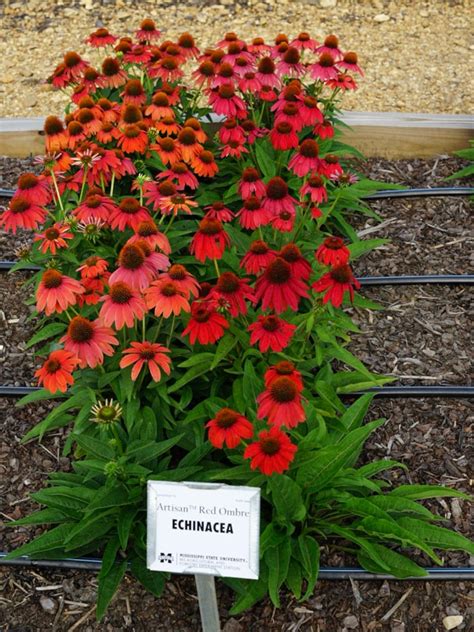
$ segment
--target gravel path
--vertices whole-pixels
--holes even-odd
[[[357,51],[366,74],[359,90],[345,99],[344,108],[357,110],[465,113],[472,111],[474,99],[466,70],[472,62],[474,47],[470,38],[472,27],[472,2],[468,0],[432,0],[421,2],[409,0],[374,0],[363,2],[352,0],[211,0],[184,0],[178,3],[167,0],[158,3],[152,0],[6,0],[0,4],[0,15],[6,35],[0,42],[3,69],[0,78],[0,99],[3,103],[2,116],[38,116],[61,111],[65,103],[64,95],[52,91],[44,82],[67,50],[76,49],[81,53],[85,52],[84,39],[92,30],[103,25],[119,35],[130,35],[144,17],[154,17],[165,38],[174,38],[184,31],[192,31],[202,49],[218,41],[229,28],[248,39],[262,34],[269,42],[282,29],[295,36],[303,29],[320,38],[333,32],[338,35],[344,48]],[[97,58],[89,48],[86,57],[93,62]]]

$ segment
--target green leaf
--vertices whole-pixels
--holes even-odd
[[[106,576],[112,567],[115,561],[117,553],[120,547],[120,544],[118,538],[114,536],[108,542],[104,550],[102,557],[102,564],[101,569],[99,573],[99,578]]]
[[[226,333],[220,340],[217,346],[214,358],[208,370],[214,370],[222,360],[226,358],[228,354],[233,348],[237,342],[237,338],[230,333]]]
[[[245,589],[241,591],[241,595],[235,602],[229,612],[232,615],[237,615],[248,609],[266,596],[267,592],[267,582],[266,578],[261,576],[258,580],[237,580],[229,581],[228,579],[224,580],[233,587],[238,581],[245,586]]]
[[[360,475],[369,478],[383,471],[397,467],[407,470],[407,467],[403,464],[395,460],[386,459],[367,464],[361,467],[357,470]]]
[[[331,351],[334,358],[339,360],[345,364],[355,369],[364,375],[370,380],[373,381],[373,376],[371,372],[367,369],[363,363],[350,352],[345,348],[333,344],[331,347]]]
[[[277,547],[275,546],[270,548],[265,552],[264,559],[269,571],[268,584],[269,595],[272,602],[276,607],[280,607],[279,591],[281,586],[287,577],[291,553],[291,541],[287,538]]]
[[[326,527],[328,531],[338,535],[348,541],[357,544],[367,556],[375,562],[384,572],[388,572],[391,568],[389,566],[379,554],[375,544],[366,538],[362,537],[359,533],[354,532],[353,529],[343,527],[333,524],[327,524]]]
[[[42,437],[43,434],[49,429],[63,425],[65,425],[62,421],[58,419],[62,414],[74,408],[80,408],[87,402],[93,403],[94,392],[90,388],[85,388],[71,396],[56,407],[54,408],[44,420],[32,428],[22,439],[22,443],[26,442],[31,439],[38,436]],[[71,418],[68,417],[68,423]]]
[[[121,510],[118,517],[117,526],[117,530],[120,543],[120,547],[124,550],[126,550],[131,529],[134,520],[139,510],[135,508],[127,508]]]
[[[351,431],[359,427],[365,417],[373,399],[374,395],[370,393],[369,394],[365,394],[358,398],[344,413],[339,420],[345,427],[347,431]]]
[[[127,568],[127,560],[123,560],[120,562],[112,565],[107,574],[103,575],[99,574],[99,580],[97,600],[96,616],[98,621],[102,619],[108,606],[116,592],[120,583],[124,576]]]
[[[36,391],[34,391],[23,397],[16,403],[16,407],[23,407],[28,404],[43,400],[51,400],[65,397],[65,394],[51,394],[51,392],[44,388],[41,388]]]
[[[156,571],[151,571],[146,568],[146,564],[138,557],[133,557],[131,561],[131,571],[135,578],[150,592],[157,597],[160,597],[164,589],[167,575],[164,573]]]
[[[295,556],[300,562],[304,572],[304,576],[307,582],[307,589],[302,599],[305,600],[312,594],[318,578],[320,554],[319,545],[315,539],[308,535],[299,535],[297,547],[294,552]]]
[[[326,381],[318,380],[315,384],[315,388],[318,394],[323,400],[325,402],[330,405],[331,408],[338,412],[343,413],[345,412],[346,408],[342,402],[338,397],[334,389],[331,384]]]
[[[208,372],[210,366],[209,362],[204,362],[206,363],[201,363],[192,367],[179,379],[167,389],[168,393],[172,393],[182,388],[183,386],[192,381],[196,378]]]
[[[23,518],[5,524],[6,527],[14,527],[24,525],[53,524],[58,523],[62,523],[68,520],[68,516],[56,508],[48,508],[46,509],[40,510]]]
[[[138,442],[133,442],[129,447],[127,451],[127,458],[137,463],[144,463],[156,458],[167,451],[175,445],[182,439],[183,435],[180,434],[176,436],[160,442],[139,442],[142,445],[136,445]]]
[[[64,542],[65,549],[69,551],[76,549],[101,538],[115,526],[115,521],[111,516],[111,511],[95,515],[88,515],[70,530]]]
[[[378,238],[376,239],[372,239],[357,241],[349,245],[348,248],[351,254],[350,257],[351,260],[355,260],[364,254],[380,246],[390,242],[389,239]]]
[[[38,343],[57,335],[64,332],[67,327],[66,323],[51,323],[41,328],[42,329],[35,334],[30,339],[25,346],[25,350],[33,346]]]
[[[422,540],[434,548],[449,550],[462,550],[474,555],[474,542],[460,534],[452,530],[445,528],[429,524],[423,521],[414,518],[406,517],[400,517],[397,521],[402,528],[414,534],[417,538]]]
[[[288,588],[298,600],[301,598],[301,591],[303,578],[300,564],[293,558],[291,558],[286,579],[286,584]]]
[[[268,481],[272,494],[272,500],[277,513],[282,518],[289,521],[300,521],[304,520],[306,513],[306,508],[303,501],[300,487],[290,478],[285,475],[274,475]]]
[[[274,153],[273,149],[268,142],[262,141],[254,144],[258,165],[261,170],[263,174],[266,178],[271,178],[275,176],[276,172],[276,164],[274,158]]]
[[[141,495],[140,490],[135,490],[130,491],[123,485],[120,484],[113,487],[104,487],[97,492],[92,502],[87,507],[87,512],[91,512],[100,509],[122,506],[136,503],[139,499]]]
[[[178,364],[178,368],[189,368],[199,364],[204,364],[209,365],[212,361],[214,357],[214,354],[209,352],[204,352],[202,353],[194,354],[188,359]]]
[[[68,512],[72,510],[75,515],[78,512],[82,512],[95,495],[95,490],[84,487],[70,487],[58,485],[58,486],[43,489],[30,495],[36,502],[61,511]]]
[[[379,558],[384,561],[385,567],[382,567],[362,551],[357,556],[359,562],[367,571],[375,573],[386,573],[388,568],[388,572],[395,577],[402,579],[413,577],[423,577],[427,575],[427,571],[408,558],[378,543],[372,543],[372,547],[376,552]]]
[[[391,514],[416,514],[428,520],[435,520],[440,518],[435,515],[424,506],[410,499],[394,496],[390,494],[377,495],[370,498],[370,502],[378,507],[383,509]]]
[[[212,444],[208,441],[193,449],[184,457],[179,461],[178,467],[182,467],[193,466],[197,464],[206,456],[211,452],[213,448]]]
[[[72,521],[58,526],[42,534],[32,541],[8,553],[5,559],[13,559],[25,555],[39,557],[49,551],[63,548],[65,539],[71,531],[71,527],[75,525]]]
[[[254,409],[258,391],[259,380],[256,375],[254,367],[251,360],[247,359],[244,365],[244,369],[242,387],[243,396],[246,403],[246,408]]]
[[[178,481],[182,481],[187,479],[192,476],[198,472],[203,469],[199,466],[191,466],[189,467],[180,467],[166,471],[163,471],[148,477],[148,480]]]
[[[74,434],[74,439],[79,446],[84,450],[86,454],[107,461],[112,461],[115,457],[115,453],[113,449],[102,441],[83,434]]]
[[[468,500],[472,500],[470,496],[457,490],[447,487],[432,485],[418,485],[402,485],[398,487],[391,492],[391,495],[396,496],[402,496],[413,500],[422,499],[427,499],[439,497],[456,497]]]

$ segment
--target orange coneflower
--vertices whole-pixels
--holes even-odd
[[[101,143],[106,144],[111,142],[119,137],[120,133],[116,126],[111,122],[102,122],[101,129],[97,133],[97,140]]]
[[[170,105],[170,101],[168,95],[160,90],[153,95],[151,104],[150,104],[145,111],[146,116],[151,116],[153,121],[157,121],[166,117],[173,117],[174,113],[172,108]]]
[[[89,278],[94,279],[107,276],[108,263],[106,260],[97,256],[89,256],[85,261],[77,270],[81,274],[81,278],[85,279]]]
[[[43,275],[36,292],[36,297],[37,301],[36,308],[38,312],[44,311],[47,316],[56,313],[61,313],[77,302],[77,295],[83,293],[84,289],[79,282],[65,275],[62,275],[58,270],[48,269]]]
[[[181,193],[177,193],[169,197],[164,197],[160,200],[159,207],[164,215],[168,215],[172,213],[175,216],[181,211],[192,215],[192,207],[198,207],[198,203],[188,196]]]
[[[141,221],[135,229],[135,233],[126,243],[135,243],[138,241],[144,241],[154,251],[157,247],[165,254],[171,254],[171,247],[168,239],[165,234],[161,233],[158,229],[153,219],[148,219],[150,220]]]
[[[167,136],[177,136],[181,130],[181,126],[176,122],[174,115],[172,116],[167,116],[159,121],[155,121],[154,127],[160,135]]]
[[[146,102],[147,96],[142,84],[139,79],[129,79],[125,85],[123,92],[120,93],[123,98],[123,102],[126,104],[130,103],[138,106],[142,105]]]
[[[212,152],[208,150],[203,149],[195,155],[191,161],[191,166],[197,175],[204,177],[212,177],[218,173],[219,169]]]
[[[181,148],[177,141],[174,140],[170,137],[166,137],[162,138],[157,138],[156,144],[151,145],[149,149],[156,151],[164,165],[176,163],[180,161],[181,157]]]
[[[66,240],[73,239],[74,235],[70,232],[70,227],[57,222],[52,226],[48,228],[41,233],[35,235],[34,241],[41,241],[41,244],[38,249],[44,254],[50,251],[52,255],[56,255],[57,249],[66,248],[67,246]]]
[[[83,126],[84,132],[88,135],[94,135],[100,130],[102,125],[100,108],[95,108],[95,110],[90,108],[84,107],[76,111],[75,115],[75,119]]]
[[[145,131],[136,124],[132,124],[121,127],[119,130],[118,144],[125,153],[144,153],[148,146],[148,136],[146,131]]]
[[[130,347],[123,351],[123,357],[120,363],[120,368],[125,368],[132,365],[131,376],[132,381],[136,380],[143,366],[147,366],[150,372],[152,379],[157,382],[161,379],[161,370],[169,375],[171,371],[171,359],[165,354],[170,353],[169,349],[157,343],[152,343],[145,341],[143,342],[132,342]]]
[[[116,282],[109,285],[109,293],[100,299],[103,303],[99,316],[106,326],[114,325],[117,330],[121,329],[125,326],[132,327],[136,319],[141,321],[147,312],[147,307],[143,298],[138,292],[125,283],[121,282]]]
[[[92,321],[80,316],[76,316],[70,322],[66,333],[60,340],[64,345],[65,350],[74,354],[78,359],[80,368],[88,367],[93,368],[104,363],[104,355],[110,356],[114,354],[113,346],[118,345],[118,341],[110,327],[103,326],[99,320]]]
[[[198,296],[199,292],[199,284],[193,275],[190,274],[182,264],[174,264],[169,268],[167,272],[161,273],[158,277],[159,280],[166,280],[175,283],[188,300],[191,296]]]
[[[84,70],[84,69],[88,67],[88,62],[82,59],[79,54],[73,51],[70,51],[64,54],[63,62],[66,68],[66,72],[68,73],[70,80],[76,82],[81,76]]]
[[[183,127],[183,129],[179,132],[178,137],[178,143],[181,150],[182,158],[185,162],[191,162],[194,157],[202,148],[200,144],[197,139],[196,132],[190,127]]]
[[[83,125],[78,121],[74,120],[69,122],[67,126],[68,142],[68,148],[73,150],[79,145],[86,139],[86,131]]]
[[[61,120],[55,116],[48,116],[45,121],[44,126],[46,148],[48,152],[55,152],[67,148],[68,144],[68,137]]]
[[[148,309],[154,309],[155,316],[162,316],[168,319],[172,314],[178,316],[182,311],[189,312],[191,308],[188,300],[176,282],[171,281],[167,279],[159,279],[151,284],[145,291],[145,298]]]
[[[17,194],[10,202],[8,207],[0,216],[0,226],[3,225],[7,231],[11,230],[14,234],[18,228],[34,230],[41,224],[44,223],[47,213],[45,209],[29,201],[22,196]]]
[[[184,75],[183,71],[179,68],[179,64],[177,60],[170,56],[165,56],[154,64],[149,69],[149,76],[152,78],[159,78],[165,81],[176,82]]]
[[[58,391],[62,392],[66,392],[68,385],[72,385],[74,381],[72,374],[78,362],[78,360],[73,353],[63,350],[56,350],[51,352],[41,368],[36,371],[34,376],[38,378],[39,385],[44,384],[44,386],[49,392],[54,393]]]
[[[113,123],[118,121],[120,117],[120,109],[118,104],[112,102],[106,98],[102,97],[95,103],[101,109],[102,113],[102,118],[103,122],[109,123]]]
[[[123,69],[119,60],[113,57],[108,57],[103,61],[101,71],[102,69],[102,75],[100,78],[99,82],[102,87],[111,88],[117,88],[126,83],[128,79],[128,75]]]

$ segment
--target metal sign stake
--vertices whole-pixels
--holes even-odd
[[[217,601],[214,576],[205,574],[195,574],[195,579],[197,590],[200,613],[203,632],[221,632]]]

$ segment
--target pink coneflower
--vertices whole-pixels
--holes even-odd
[[[177,187],[169,180],[159,183],[152,181],[148,181],[144,183],[143,188],[144,197],[148,205],[152,205],[155,212],[160,209],[161,200],[165,197],[169,197],[177,193]]]
[[[105,28],[99,28],[88,36],[84,42],[95,48],[104,47],[108,45],[113,45],[118,38],[114,36]]]
[[[283,106],[278,112],[275,117],[275,126],[283,122],[290,123],[295,131],[298,132],[303,128],[304,123],[301,114],[301,110],[300,106],[295,103],[291,102],[286,102]]]
[[[290,42],[290,46],[294,47],[301,51],[306,50],[313,52],[317,49],[318,43],[313,39],[310,36],[307,32],[301,32],[294,40]]]
[[[277,100],[278,96],[276,91],[272,87],[263,85],[261,89],[258,94],[258,98],[262,100],[263,101],[269,102],[273,102]]]
[[[227,48],[227,51],[222,59],[223,62],[227,62],[231,63],[234,68],[236,68],[245,61],[248,65],[254,61],[254,56],[248,52],[245,44],[241,44],[237,42],[230,42]]]
[[[63,393],[67,391],[68,385],[72,385],[74,381],[72,374],[77,364],[77,358],[70,352],[62,350],[57,350],[50,353],[47,359],[39,370],[35,372],[39,385],[43,384],[46,389],[53,394],[59,391]]]
[[[312,173],[301,188],[300,191],[301,196],[309,195],[312,203],[318,203],[325,202],[327,199],[327,191],[323,179],[317,173]]]
[[[319,147],[315,140],[305,139],[299,147],[297,152],[294,154],[289,163],[288,168],[301,178],[307,175],[310,171],[318,169],[321,162],[319,158]]]
[[[265,242],[261,240],[252,241],[250,248],[241,261],[240,266],[244,268],[247,274],[258,275],[275,259],[276,255],[275,251],[271,250]]]
[[[320,162],[318,171],[323,175],[327,177],[332,179],[333,176],[340,176],[343,172],[342,166],[340,164],[338,156],[331,154],[327,154]]]
[[[271,89],[275,88],[279,88],[281,84],[281,80],[276,73],[276,67],[274,62],[270,56],[260,57],[260,60],[258,61],[257,70],[255,76],[262,86]]]
[[[285,121],[283,121],[276,124],[274,128],[270,132],[270,141],[275,149],[284,151],[298,147],[299,141],[298,136],[294,129],[292,124]]]
[[[139,247],[143,252],[145,256],[145,264],[149,267],[155,277],[159,272],[165,271],[169,268],[170,264],[169,258],[163,253],[156,252],[154,248],[150,248],[145,240],[141,240],[134,242],[134,245]]]
[[[171,361],[167,354],[171,352],[169,349],[157,343],[145,342],[132,342],[130,347],[123,351],[123,357],[120,363],[120,368],[125,368],[133,365],[131,372],[131,377],[132,381],[136,381],[140,372],[144,366],[148,367],[150,373],[153,381],[158,382],[161,378],[161,370],[169,375],[171,371]]]
[[[236,75],[232,64],[225,62],[217,67],[215,74],[211,81],[210,87],[213,89],[218,88],[224,85],[233,85],[238,80],[238,76]]]
[[[174,264],[166,272],[159,275],[158,280],[166,280],[175,283],[186,298],[188,299],[192,296],[197,297],[199,294],[199,284],[193,275],[190,274],[182,264]]]
[[[264,196],[266,192],[266,188],[265,185],[261,179],[259,172],[253,167],[248,167],[243,170],[241,179],[238,184],[238,191],[243,200],[244,200],[253,195],[260,198]]]
[[[260,315],[257,321],[249,325],[248,329],[251,333],[250,340],[250,344],[258,347],[261,352],[264,353],[269,350],[276,352],[280,352],[287,347],[297,327],[274,315]]]
[[[306,416],[301,403],[301,397],[299,389],[293,380],[285,375],[274,380],[267,390],[266,390],[257,397],[258,406],[257,415],[259,419],[267,418],[269,424],[278,428],[284,425],[292,429],[305,420]]]
[[[354,79],[349,75],[345,73],[339,73],[335,79],[331,79],[326,82],[326,85],[333,90],[339,89],[343,91],[350,90],[357,90],[357,85]]]
[[[161,33],[156,27],[154,20],[147,18],[141,22],[140,27],[136,32],[135,35],[138,40],[144,42],[149,43],[160,38]]]
[[[185,58],[197,57],[199,53],[199,49],[196,47],[194,38],[189,32],[185,32],[180,35],[178,39],[178,46],[180,47],[181,51]]]
[[[136,244],[126,244],[121,250],[119,256],[119,267],[111,275],[109,279],[109,283],[123,282],[129,285],[134,289],[142,291],[149,286],[151,281],[155,275],[154,271],[146,260],[146,256],[142,248]]]
[[[246,44],[243,40],[239,39],[235,32],[229,32],[225,34],[224,39],[221,40],[215,45],[219,48],[226,48],[231,44],[235,43],[242,47]]]
[[[9,206],[0,216],[0,226],[4,226],[5,230],[14,232],[15,234],[18,228],[36,230],[40,224],[43,224],[47,215],[47,211],[43,208],[30,202],[17,194],[10,202]]]
[[[336,35],[331,34],[326,37],[322,45],[321,45],[314,51],[319,54],[328,54],[336,60],[342,57],[342,53],[339,47],[339,41]]]
[[[316,251],[315,256],[318,262],[328,266],[335,266],[348,263],[350,252],[347,247],[346,247],[342,238],[334,236],[328,236],[323,242]]]
[[[232,449],[238,446],[242,439],[247,439],[253,437],[253,426],[243,415],[229,408],[223,408],[205,425],[209,430],[209,440],[214,447],[221,449],[225,444],[227,448]]]
[[[231,142],[235,142],[242,145],[245,141],[245,135],[244,131],[242,127],[238,122],[236,118],[231,117],[225,119],[220,128],[218,133],[220,142],[225,145]]]
[[[290,232],[293,230],[296,216],[296,211],[281,210],[272,218],[271,223],[273,228],[281,232]]]
[[[274,215],[281,211],[285,210],[289,212],[294,212],[294,207],[297,202],[289,193],[287,184],[281,177],[277,176],[270,179],[266,186],[266,196],[263,202],[263,208],[271,214]]]
[[[99,316],[105,326],[115,325],[115,329],[120,330],[125,326],[132,327],[136,319],[141,321],[148,310],[144,300],[139,293],[123,282],[116,282],[109,285],[109,294],[104,296],[100,299],[103,303]]]
[[[221,299],[229,306],[229,312],[232,317],[236,317],[240,314],[247,314],[247,309],[246,300],[253,302],[254,300],[253,290],[248,284],[249,279],[245,278],[240,278],[232,272],[224,272],[219,277],[216,284],[211,292],[209,296],[218,300]]]
[[[311,275],[312,271],[310,263],[301,255],[301,251],[296,244],[290,242],[281,249],[279,256],[289,264],[291,269],[291,274],[300,279],[307,281]]]
[[[344,53],[342,61],[339,61],[337,64],[338,68],[341,68],[345,70],[358,73],[362,76],[365,76],[362,70],[358,64],[358,55],[354,52],[351,51]]]
[[[323,121],[323,115],[321,111],[318,106],[317,100],[313,97],[309,96],[305,96],[302,101],[300,105],[300,116],[303,121],[304,126],[315,125]]]
[[[165,279],[158,279],[151,284],[145,291],[145,298],[148,309],[154,309],[155,316],[160,317],[169,318],[172,314],[177,316],[182,312],[190,312],[191,307],[187,298],[176,282]]]
[[[150,219],[139,223],[135,230],[135,233],[126,243],[135,243],[139,241],[145,242],[152,250],[159,249],[165,254],[171,254],[171,247],[168,239],[165,234],[161,233],[158,229],[154,220]]]
[[[191,75],[195,82],[199,87],[205,86],[209,86],[215,74],[216,70],[216,66],[212,61],[208,60],[203,60],[200,64],[196,70]]]
[[[264,39],[259,37],[253,39],[251,44],[248,45],[248,51],[256,55],[263,54],[267,53],[271,51],[271,46],[265,44]]]
[[[340,307],[343,301],[344,295],[347,291],[352,302],[354,295],[354,289],[360,289],[360,283],[353,275],[351,267],[347,263],[335,266],[311,286],[317,292],[322,292],[326,291],[323,301],[324,305],[329,302],[335,307]]]
[[[37,298],[36,308],[38,312],[44,311],[47,316],[56,313],[62,313],[77,302],[77,295],[83,293],[84,289],[79,282],[53,269],[49,269],[43,275],[36,292],[36,300]]]
[[[249,92],[253,94],[258,92],[262,87],[262,83],[257,79],[255,72],[251,71],[247,72],[239,79],[238,84],[239,90],[244,93]]]
[[[221,151],[220,157],[224,158],[228,156],[234,157],[238,159],[242,157],[244,153],[245,154],[249,153],[248,149],[242,144],[238,142],[234,141],[230,141]]]
[[[165,180],[173,181],[177,190],[182,190],[188,187],[192,189],[197,189],[199,185],[198,180],[185,163],[179,161],[173,163],[170,168],[158,174],[157,178]]]
[[[234,213],[221,202],[215,202],[211,205],[205,207],[206,214],[205,217],[209,219],[216,219],[224,223],[231,221],[234,217]]]
[[[230,325],[223,315],[218,313],[211,302],[206,302],[194,301],[191,306],[191,317],[182,335],[189,335],[190,343],[194,345],[196,341],[203,345],[208,344],[213,344],[224,335],[225,331]]]
[[[335,173],[330,176],[331,181],[335,182],[339,185],[349,185],[358,182],[359,178],[355,173],[345,172],[340,173]]]
[[[132,197],[126,197],[120,201],[119,205],[112,211],[108,220],[112,229],[118,229],[119,231],[123,231],[127,228],[136,229],[141,222],[151,220],[148,210],[145,207],[141,206],[139,201]]]
[[[216,114],[220,114],[228,117],[245,118],[246,116],[246,105],[242,98],[236,95],[234,87],[228,83],[212,90],[209,96],[209,102]]]
[[[99,320],[91,321],[81,316],[76,316],[70,322],[66,333],[60,340],[64,345],[65,350],[70,352],[78,358],[78,363],[80,368],[88,367],[93,368],[104,363],[104,355],[112,356],[114,352],[112,347],[119,344],[112,329],[103,325]]]
[[[45,206],[51,202],[52,198],[51,191],[47,179],[42,176],[38,176],[33,173],[23,173],[19,178],[17,184],[17,189],[15,192],[14,197],[18,196],[34,205],[41,206]]]
[[[150,61],[152,57],[151,53],[147,47],[141,44],[134,44],[130,49],[124,52],[123,59],[125,63],[146,64]]]
[[[304,67],[301,61],[300,53],[296,47],[290,46],[282,56],[280,61],[277,62],[276,71],[280,76],[289,76],[298,77],[305,73]]]
[[[222,223],[218,220],[205,218],[199,222],[199,228],[192,240],[190,247],[190,252],[195,256],[197,260],[203,262],[207,259],[221,259],[226,248],[230,246],[230,238],[224,229]]]
[[[99,277],[103,277],[107,275],[108,263],[106,260],[97,256],[92,256],[87,258],[83,264],[77,268],[77,271],[80,272],[82,279],[94,279]]]
[[[34,242],[41,241],[39,249],[44,255],[49,251],[52,255],[56,255],[58,249],[65,248],[68,246],[66,240],[73,239],[74,235],[70,232],[70,227],[59,222],[56,223],[35,236]]]
[[[261,199],[253,195],[251,195],[245,199],[243,206],[235,215],[239,218],[239,222],[242,227],[248,230],[254,230],[260,226],[268,224],[270,220],[271,216],[270,212],[264,208]]]
[[[316,80],[318,79],[324,81],[326,81],[337,78],[338,72],[335,63],[336,63],[332,55],[328,53],[323,53],[320,57],[318,62],[310,64],[309,68],[311,77]]]
[[[179,62],[171,56],[165,56],[149,67],[149,74],[151,78],[159,78],[163,81],[176,82],[182,77],[184,73],[179,67]]]
[[[297,312],[300,299],[308,297],[308,291],[305,283],[299,278],[294,276],[290,265],[282,258],[278,256],[269,264],[262,275],[257,279],[255,289],[256,301],[262,300],[262,309],[272,309],[278,314],[283,312],[289,308]]]

